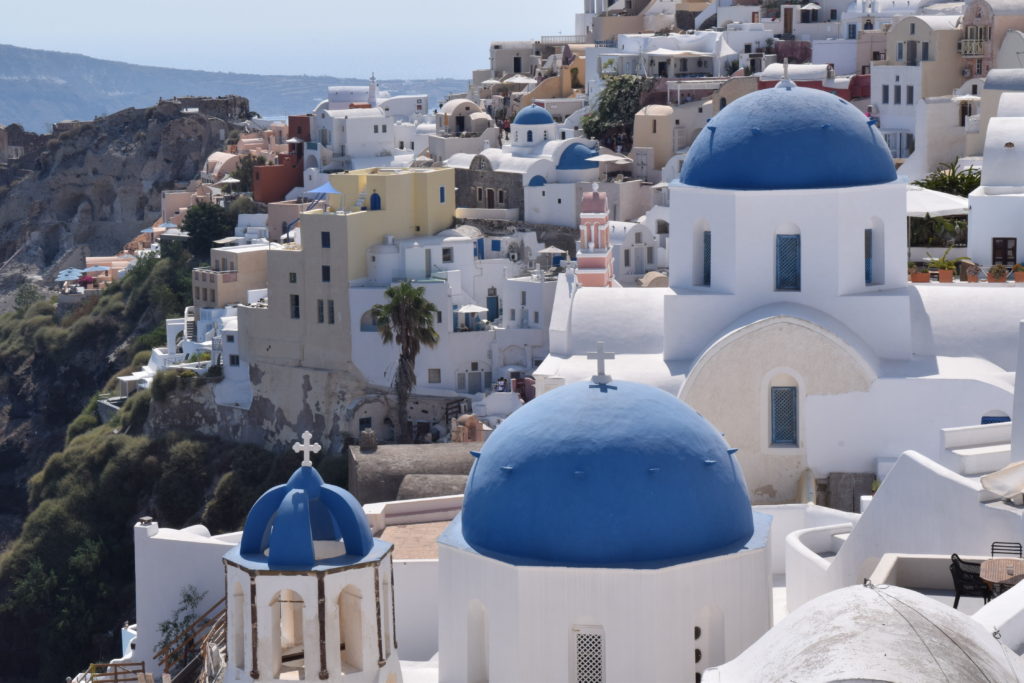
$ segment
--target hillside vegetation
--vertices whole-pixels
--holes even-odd
[[[145,257],[118,283],[69,312],[60,313],[50,301],[35,301],[19,312],[0,315],[0,376],[20,420],[60,434],[61,443],[51,450],[33,452],[35,463],[27,488],[27,519],[0,559],[0,661],[4,662],[4,680],[53,681],[82,670],[90,661],[105,661],[118,655],[118,626],[134,616],[132,524],[142,515],[150,515],[164,525],[178,527],[202,522],[215,533],[239,528],[250,505],[265,489],[284,481],[295,464],[294,459],[278,458],[259,448],[176,432],[147,438],[144,427],[151,406],[206,379],[172,373],[161,374],[153,389],[132,395],[112,422],[101,425],[95,409],[97,392],[116,386],[116,376],[146,363],[149,347],[163,340],[163,316],[182,310],[189,297],[191,260],[188,251],[171,249],[160,259]],[[343,476],[339,457],[320,464],[334,481]]]

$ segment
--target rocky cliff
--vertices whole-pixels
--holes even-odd
[[[165,101],[146,109],[127,109],[92,122],[73,124],[55,135],[39,136],[17,130],[10,144],[21,144],[27,149],[24,157],[0,168],[0,312],[10,309],[10,292],[27,279],[49,285],[64,256],[78,248],[92,254],[112,254],[159,215],[161,191],[187,185],[197,175],[205,158],[220,147],[234,123],[213,114],[249,111],[244,97],[211,98],[199,113],[183,114],[181,101]]]

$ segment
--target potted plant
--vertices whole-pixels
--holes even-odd
[[[979,282],[979,278],[982,271],[982,268],[969,259],[964,258],[960,263],[961,275],[965,278],[967,282],[974,283]]]
[[[1015,282],[1024,282],[1024,264],[1015,264],[1012,270],[1013,278]]]
[[[945,251],[941,257],[932,261],[931,265],[938,270],[938,276],[939,282],[952,283],[957,263],[960,259],[952,260],[947,257],[953,246],[949,246]]]
[[[930,282],[930,275],[928,267],[927,265],[910,263],[908,269],[911,283],[925,283]]]
[[[1005,283],[1007,280],[1009,270],[1003,264],[994,264],[988,268],[987,278],[989,282],[998,283]]]

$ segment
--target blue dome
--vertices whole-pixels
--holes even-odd
[[[712,118],[697,137],[686,156],[680,178],[684,184],[717,189],[744,190],[835,188],[885,183],[897,179],[892,157],[881,135],[865,115],[848,102],[832,94],[809,88],[782,86],[755,92],[737,99]]]
[[[559,159],[556,170],[584,170],[597,168],[597,162],[588,160],[592,157],[597,155],[597,151],[581,143],[577,142],[571,144],[564,149]]]
[[[251,508],[244,527],[239,552],[243,559],[268,564],[270,568],[310,568],[317,564],[349,564],[362,559],[374,549],[374,541],[365,515],[357,500],[344,489],[324,483],[318,472],[311,466],[300,466],[285,484],[277,486],[264,493]],[[330,542],[345,544],[332,546]]]
[[[555,563],[568,566],[632,566],[736,551],[750,540],[754,531],[753,515],[742,473],[723,437],[694,410],[664,391],[641,384],[617,381],[605,387],[579,382],[551,391],[526,404],[502,423],[486,441],[467,483],[461,520],[462,538],[479,553],[515,562]]]
[[[520,111],[513,120],[513,124],[522,125],[545,125],[555,123],[553,118],[549,112],[544,108],[537,105],[529,105]]]

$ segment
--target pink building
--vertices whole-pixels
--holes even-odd
[[[609,211],[606,193],[596,191],[596,183],[594,191],[583,193],[580,208],[580,230],[577,253],[577,278],[581,286],[596,287],[609,287],[614,285],[612,248],[609,239]]]

